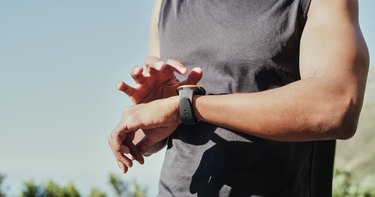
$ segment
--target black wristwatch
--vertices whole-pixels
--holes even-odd
[[[180,116],[182,123],[186,125],[193,125],[198,123],[198,120],[195,115],[193,105],[193,95],[205,95],[206,93],[205,89],[204,88],[197,85],[184,85],[177,88],[177,93],[180,97],[180,104],[179,108]]]

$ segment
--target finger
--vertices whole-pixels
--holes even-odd
[[[163,62],[160,60],[161,59],[154,56],[148,56],[147,58],[146,56],[145,63],[144,61],[145,65],[151,66],[158,62]]]
[[[151,75],[155,74],[157,71],[161,72],[166,73],[170,72],[171,73],[175,71],[179,73],[181,72],[180,69],[174,68],[177,66],[172,66],[167,64],[158,58],[156,57],[151,57],[153,56],[146,58],[145,64],[144,68],[147,68],[148,69],[148,73]],[[181,65],[184,67],[182,64]]]
[[[167,63],[165,63],[158,58],[156,57],[151,57],[153,56],[146,58],[144,69],[147,69],[147,71],[144,71],[144,74],[148,75],[147,76],[151,75],[155,73],[155,69],[156,71],[167,72],[172,72],[174,71],[182,75],[185,75],[187,71],[187,68],[183,64],[176,60],[172,59],[168,60]]]
[[[123,145],[118,146],[118,142],[117,143],[112,143],[117,140],[118,141],[117,138],[116,140],[112,140],[110,137],[109,143],[111,147],[114,152],[128,153],[130,152],[129,148]],[[117,147],[119,148],[116,148]]]
[[[121,152],[118,152],[114,147],[113,149],[113,144],[111,144],[112,150],[113,153],[116,159],[118,165],[122,172],[125,173],[127,172],[128,168],[132,166],[132,163],[129,158],[125,157]]]
[[[203,75],[202,69],[198,67],[193,68],[192,70],[189,74],[186,80],[181,83],[181,85],[194,85],[198,83],[201,79]]]
[[[112,145],[112,141],[110,137],[109,143],[111,147],[111,149],[116,159],[116,164],[117,162],[119,169],[120,167],[121,172],[125,174],[127,171],[127,167],[117,159],[116,155],[116,151],[114,151],[114,149],[112,147],[113,143]]]
[[[182,74],[180,75],[185,75],[187,73],[187,69],[186,66],[183,65],[183,64],[176,60],[172,59],[169,60],[165,63],[168,65],[169,65],[175,69],[177,73]]]
[[[148,69],[147,75],[148,74],[147,76],[152,76],[158,73],[158,70],[153,66],[149,66],[148,65],[144,66]]]
[[[131,77],[133,78],[136,83],[142,84],[144,82],[145,78],[142,73],[143,71],[143,67],[137,67],[139,66],[132,68],[131,72],[130,73]]]
[[[130,160],[135,160],[141,164],[145,163],[144,162],[143,158],[137,147],[133,144],[133,140],[135,135],[135,132],[132,132],[128,134],[127,137],[123,143],[123,144],[129,148],[129,152],[131,156]]]
[[[154,65],[155,66],[150,67],[150,73],[153,74],[151,71],[153,70],[151,69],[155,69],[154,73],[156,71],[158,71],[164,73],[171,73],[176,72],[181,75],[182,75],[186,74],[187,70],[187,69],[184,65],[180,64],[184,67],[182,68],[176,64],[170,65],[163,62],[159,62]]]
[[[123,164],[128,168],[130,168],[133,166],[133,162],[121,152],[121,150],[125,151],[129,151],[123,146],[123,142],[127,140],[126,139],[130,137],[131,139],[131,134],[129,137],[129,135],[124,129],[123,121],[120,121],[120,122],[112,132],[111,137],[109,138],[113,138],[110,140],[112,151],[117,160]],[[120,168],[123,169],[125,168]]]
[[[118,151],[115,155],[118,161],[125,165],[126,167],[131,168],[133,166],[133,162],[130,160],[132,159],[130,159],[123,154],[119,152]]]
[[[128,168],[122,163],[118,161],[117,162],[118,166],[123,174],[125,174],[128,170]]]
[[[150,66],[146,64],[144,65],[143,66],[142,72],[143,70],[142,75],[145,77],[149,77],[150,75]]]
[[[123,92],[129,96],[129,97],[133,96],[136,91],[136,89],[130,86],[124,82],[118,82],[117,85],[117,89]]]
[[[146,76],[146,77],[151,75],[150,71],[150,67],[154,67],[153,65],[158,62],[163,62],[158,58],[153,56],[150,56],[146,57],[144,66],[143,67],[143,75]]]
[[[119,152],[127,154],[131,152],[129,148],[123,145],[119,147],[121,148],[118,149]]]
[[[117,158],[118,153],[125,154],[123,153],[128,153],[130,152],[129,148],[125,146],[122,144],[123,138],[118,134],[112,134],[109,141],[110,141],[110,144],[112,151],[116,158]]]
[[[142,153],[139,149],[139,148],[133,145],[131,149],[130,147],[131,158],[129,159],[134,160],[136,160],[138,163],[143,164],[144,164],[144,159],[142,155]]]
[[[111,144],[112,151],[117,160],[123,164],[127,167],[129,168],[132,167],[132,161],[122,153],[130,152],[129,151],[129,149],[122,145],[121,142],[121,138],[115,138],[117,139],[112,139]]]
[[[146,137],[146,138],[143,139],[136,145],[139,151],[143,154],[147,152],[147,149],[148,151],[150,147],[154,144],[150,139]]]

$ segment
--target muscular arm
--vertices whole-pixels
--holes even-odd
[[[300,56],[300,66],[301,80],[282,87],[257,93],[251,93],[208,96],[194,96],[194,103],[195,111],[198,118],[207,122],[271,140],[288,141],[302,141],[336,139],[347,139],[354,135],[362,105],[363,98],[368,68],[368,52],[358,24],[358,0],[312,0],[306,25],[301,39]],[[178,111],[179,99],[176,95],[168,98],[154,100],[151,102],[135,105],[124,111],[123,117],[110,136],[109,143],[121,169],[125,173],[132,165],[132,160],[123,154],[129,153],[136,158],[146,150],[172,133],[179,123]],[[133,139],[135,130],[143,129],[143,140],[135,147],[133,143],[128,143]],[[151,38],[150,55],[159,56],[158,41],[153,42]],[[131,95],[133,91],[129,87],[122,90]],[[194,75],[199,77],[194,82],[198,82],[202,73]],[[143,158],[136,159],[143,164]],[[154,11],[153,19],[158,18]]]
[[[359,27],[358,18],[358,0],[312,0],[306,25],[301,39],[300,54],[300,66],[301,80],[282,87],[257,93],[252,93],[209,96],[198,96],[194,98],[196,112],[199,119],[221,126],[237,130],[253,135],[273,140],[288,141],[301,141],[335,139],[347,139],[354,135],[362,105],[369,61],[367,48]]]

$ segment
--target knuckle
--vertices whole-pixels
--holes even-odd
[[[138,74],[139,70],[143,67],[139,66],[135,66],[131,69],[130,74],[131,76],[136,77],[134,76],[139,76],[139,72]]]
[[[135,72],[138,66],[133,66],[130,71],[130,74],[133,75],[134,75]]]
[[[170,59],[166,62],[169,64],[176,65],[174,66],[179,66],[182,64],[180,62],[175,59]]]

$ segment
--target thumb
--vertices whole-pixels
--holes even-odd
[[[194,67],[196,68],[193,68],[191,72],[189,74],[186,80],[181,83],[180,85],[196,85],[201,79],[203,75],[202,69],[198,67]]]

